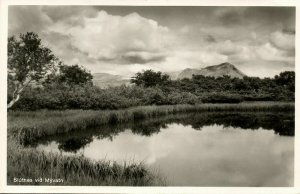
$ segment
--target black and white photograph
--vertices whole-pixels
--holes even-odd
[[[7,82],[7,129],[6,182],[8,186],[103,186],[154,187],[295,187],[295,64],[296,6],[240,6],[108,5],[9,5],[7,16],[7,62],[6,66]]]

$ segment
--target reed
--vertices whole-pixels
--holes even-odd
[[[81,156],[65,156],[54,153],[37,152],[34,148],[24,148],[17,144],[14,140],[10,140],[8,148],[8,162],[7,171],[8,169],[7,180],[8,184],[35,185],[94,185],[92,186],[104,185],[115,186],[113,185],[132,186],[162,186],[166,184],[164,179],[155,172],[149,169],[142,163],[135,164],[134,162],[121,164],[117,164],[116,162],[104,160],[98,161],[94,161]],[[16,182],[14,178],[22,178],[31,179],[33,182]],[[56,180],[61,178],[64,182],[56,182],[50,183],[45,181],[47,178]],[[35,182],[35,179],[42,177],[43,182]]]

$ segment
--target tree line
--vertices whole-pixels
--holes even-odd
[[[274,76],[274,78],[244,77],[242,79],[238,78],[231,78],[230,76],[216,77],[209,77],[201,75],[193,75],[191,79],[186,78],[179,80],[171,80],[169,76],[160,72],[155,72],[151,70],[147,70],[142,73],[137,73],[135,77],[132,78],[131,82],[139,86],[148,87],[158,87],[163,91],[167,93],[172,92],[188,92],[194,94],[199,97],[205,102],[218,102],[222,101],[226,102],[230,102],[230,99],[235,102],[244,100],[249,101],[294,101],[295,85],[295,71],[288,71],[282,72],[278,75]],[[153,79],[149,78],[153,76]]]
[[[191,79],[173,80],[166,74],[149,70],[137,73],[131,80],[132,85],[102,89],[93,85],[92,81],[93,77],[90,72],[81,66],[77,65],[66,65],[53,54],[51,50],[43,45],[41,40],[36,33],[29,32],[22,34],[17,38],[13,36],[8,38],[8,108],[23,110],[52,109],[117,109],[143,105],[191,104],[204,103],[236,103],[244,101],[294,101],[295,97],[295,72],[289,71],[283,72],[273,78],[244,77],[243,79],[233,78],[226,76],[216,78],[198,75],[194,75]]]

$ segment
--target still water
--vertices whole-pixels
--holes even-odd
[[[43,150],[47,152],[56,152],[68,155],[82,155],[90,159],[99,160],[103,159],[115,161],[121,164],[125,162],[143,162],[166,178],[168,185],[179,186],[293,186],[294,146],[294,114],[260,113],[253,114],[245,113],[238,113],[216,114],[209,113],[207,114],[190,114],[173,116],[124,125],[108,126],[81,132],[50,137],[41,141],[36,146],[38,150]]]

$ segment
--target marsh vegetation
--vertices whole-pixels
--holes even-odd
[[[63,177],[66,185],[161,185],[172,184],[164,174],[159,171],[157,166],[150,168],[147,163],[140,162],[145,159],[136,154],[138,161],[132,161],[124,158],[117,161],[109,156],[114,153],[106,153],[98,158],[89,158],[82,155],[79,151],[93,142],[95,138],[100,139],[115,139],[127,129],[131,129],[133,134],[149,137],[155,134],[159,134],[169,124],[175,123],[193,127],[198,130],[206,126],[212,126],[216,124],[220,126],[257,130],[261,128],[274,131],[275,134],[292,137],[294,133],[294,107],[292,103],[274,103],[214,104],[204,104],[196,106],[188,105],[166,106],[155,106],[139,107],[122,110],[104,111],[81,110],[53,111],[44,110],[31,112],[13,111],[8,113],[8,164],[9,168],[8,175],[8,182],[14,184],[11,177],[36,177],[40,175],[54,177]],[[52,148],[47,150],[36,150],[36,145],[47,145],[53,141],[57,143],[57,149],[67,153],[80,153],[63,155]],[[106,149],[106,146],[99,149]]]

